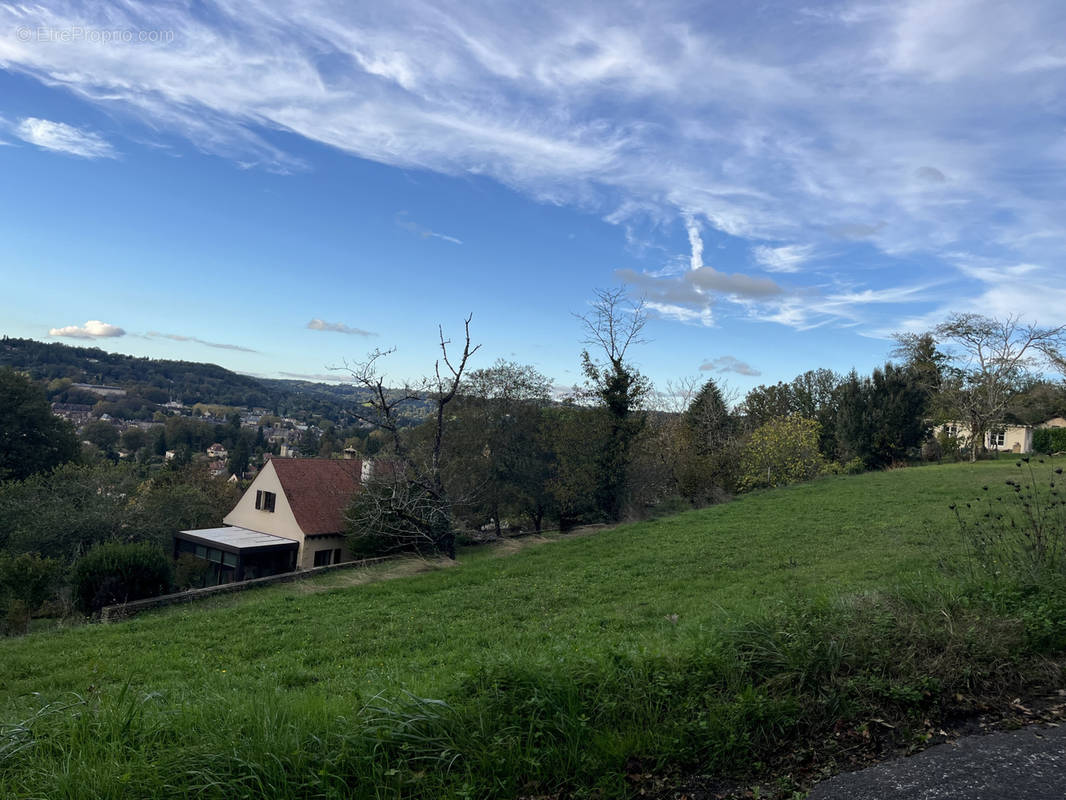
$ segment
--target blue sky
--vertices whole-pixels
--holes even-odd
[[[480,367],[500,357],[534,364],[562,386],[579,381],[580,314],[597,288],[626,284],[649,305],[648,342],[632,351],[633,361],[661,387],[674,378],[714,375],[740,391],[820,366],[867,371],[888,356],[891,331],[927,329],[951,312],[970,311],[1061,325],[1066,307],[1066,6],[1060,2],[720,3],[228,3],[0,4],[0,272],[6,296],[1,332],[142,355],[212,361],[240,371],[274,377],[319,376],[376,348],[397,347],[388,369],[397,382],[432,369],[438,323],[455,336],[470,312]]]

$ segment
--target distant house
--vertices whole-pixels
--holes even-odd
[[[70,421],[78,427],[85,424],[92,418],[93,406],[86,404],[60,403],[52,403],[51,407],[54,414]]]
[[[209,458],[214,459],[226,459],[228,456],[228,452],[224,446],[219,443],[214,443],[207,448],[206,452]]]
[[[216,564],[212,583],[223,583],[295,570],[337,564],[351,559],[344,534],[345,525],[344,512],[354,494],[360,489],[363,470],[362,460],[300,459],[269,459],[235,507],[223,520],[227,527],[210,529],[182,531],[175,535],[175,555],[190,553]]]
[[[1035,426],[1007,424],[992,426],[984,438],[984,447],[989,450],[1023,454],[1033,452],[1033,431],[1037,428],[1057,428],[1066,427],[1066,418],[1056,417]],[[944,434],[967,442],[972,434],[969,428],[964,422],[949,422],[934,427],[934,434],[938,436]]]

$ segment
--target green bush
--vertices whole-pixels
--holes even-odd
[[[96,547],[75,564],[72,580],[75,602],[81,610],[87,613],[95,612],[105,606],[165,594],[171,586],[173,570],[171,560],[158,548],[149,544],[108,543]]]
[[[0,614],[3,618],[0,623],[4,633],[13,635],[25,632],[31,615],[54,595],[60,576],[59,562],[42,557],[36,553],[15,555],[0,553]]]
[[[208,577],[214,570],[214,564],[190,553],[182,553],[176,561],[174,573],[174,588],[182,591],[194,588],[202,588],[206,586]]]
[[[866,471],[865,465],[861,458],[856,457],[844,462],[826,461],[821,473],[828,475],[855,475],[860,474]]]
[[[945,431],[942,431],[937,435],[936,440],[940,449],[940,458],[949,461],[958,461],[962,445],[962,441],[959,437],[951,435]]]
[[[821,473],[825,462],[818,449],[818,439],[821,427],[817,421],[794,415],[795,416],[774,418],[754,430],[744,448],[739,487],[746,490],[757,488],[778,486],[810,480]]]
[[[1038,428],[1033,431],[1033,448],[1036,452],[1045,453],[1056,453],[1066,451],[1066,428]]]

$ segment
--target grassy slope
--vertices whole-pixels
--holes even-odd
[[[350,700],[405,689],[425,696],[445,693],[477,667],[501,661],[565,663],[610,652],[668,653],[680,639],[717,625],[726,617],[746,616],[788,599],[892,586],[937,569],[938,560],[953,561],[959,546],[946,505],[1012,473],[1011,462],[929,467],[820,480],[811,484],[747,495],[730,504],[524,550],[505,559],[490,550],[463,552],[459,566],[391,581],[311,593],[294,584],[160,612],[125,623],[48,632],[0,643],[0,719],[9,720],[40,700],[26,696],[35,691],[45,698],[127,683],[194,703],[199,695],[303,693],[308,701],[343,696]],[[676,627],[665,617],[678,614]]]

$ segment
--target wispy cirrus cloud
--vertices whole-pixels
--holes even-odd
[[[671,265],[656,272],[638,272],[629,268],[615,270],[615,277],[625,284],[635,287],[645,300],[646,307],[654,315],[688,324],[698,324],[709,328],[714,324],[712,305],[718,300],[737,302],[756,301],[781,295],[784,289],[770,279],[753,277],[742,273],[725,274],[703,263],[704,246],[699,226],[692,217],[686,217],[685,222],[690,247],[689,268],[680,272]]]
[[[28,116],[12,127],[12,132],[19,138],[42,149],[90,159],[103,158],[116,158],[117,154],[113,147],[98,134],[63,123]]]
[[[306,328],[312,330],[328,332],[333,332],[351,335],[370,337],[377,336],[377,333],[350,326],[346,324],[338,322],[328,322],[319,318],[314,318],[307,323]]]
[[[462,240],[452,236],[437,232],[425,227],[410,219],[406,211],[401,211],[396,215],[395,220],[397,226],[423,238],[436,238],[454,244],[459,245],[463,244]]]
[[[331,383],[343,382],[347,379],[343,370],[336,373],[299,373],[279,371],[278,375],[288,379],[301,380],[316,382],[333,382]]]
[[[189,342],[212,348],[226,350],[250,353],[259,353],[260,351],[247,347],[233,344],[208,341],[195,336],[191,336],[168,333],[164,333],[153,331],[149,331],[146,336],[150,338],[162,338],[179,342]]]
[[[795,320],[807,297],[826,292],[801,266],[841,242],[895,258],[918,256],[936,265],[944,253],[965,249],[1017,263],[1052,263],[1066,244],[1066,219],[1059,211],[1066,182],[1061,126],[1053,120],[1062,98],[1061,10],[1059,0],[1033,0],[1009,11],[993,0],[879,3],[833,0],[809,9],[778,1],[759,11],[715,14],[681,1],[646,5],[600,1],[543,3],[535,18],[509,4],[399,2],[372,6],[328,0],[231,13],[229,6],[167,5],[136,0],[108,7],[59,1],[41,5],[10,4],[0,7],[0,29],[95,27],[173,30],[167,43],[102,46],[89,40],[47,45],[0,35],[0,63],[124,118],[142,121],[146,130],[184,136],[197,147],[243,165],[283,171],[314,167],[276,143],[278,130],[384,164],[461,176],[486,176],[538,200],[578,206],[623,227],[630,239],[642,242],[641,221],[653,228],[673,221],[740,239],[762,268],[781,276],[782,293],[762,295],[764,319]],[[1033,293],[1064,288],[1063,276],[1046,271],[1028,276]],[[818,265],[835,278],[855,276],[849,253]],[[730,293],[718,275],[735,275],[735,266],[706,273],[706,293]],[[457,238],[413,223],[415,232],[458,244]],[[68,137],[91,158],[93,143]],[[939,295],[945,302],[958,293],[950,286]]]
[[[810,259],[813,254],[814,248],[810,245],[788,245],[776,247],[765,245],[755,246],[752,251],[756,262],[766,271],[781,273],[792,273],[799,272],[802,265]]]
[[[876,317],[875,309],[891,307],[895,313],[912,313],[916,304],[930,305],[935,302],[934,290],[950,280],[944,279],[909,285],[893,285],[874,288],[852,282],[837,282],[827,286],[787,287],[768,278],[756,277],[742,273],[724,273],[702,263],[704,247],[699,227],[690,220],[685,223],[690,247],[689,268],[679,272],[675,265],[684,259],[678,255],[663,269],[653,272],[640,272],[630,269],[615,270],[615,276],[645,298],[646,306],[651,314],[683,323],[711,326],[715,323],[714,307],[719,313],[730,311],[751,320],[772,323],[803,331],[830,325],[849,327],[866,323],[873,325]],[[1013,274],[1024,268],[1017,266]]]
[[[98,320],[89,320],[83,325],[73,325],[49,329],[49,335],[53,337],[85,339],[106,338],[114,338],[126,335],[126,331],[121,327]]]

